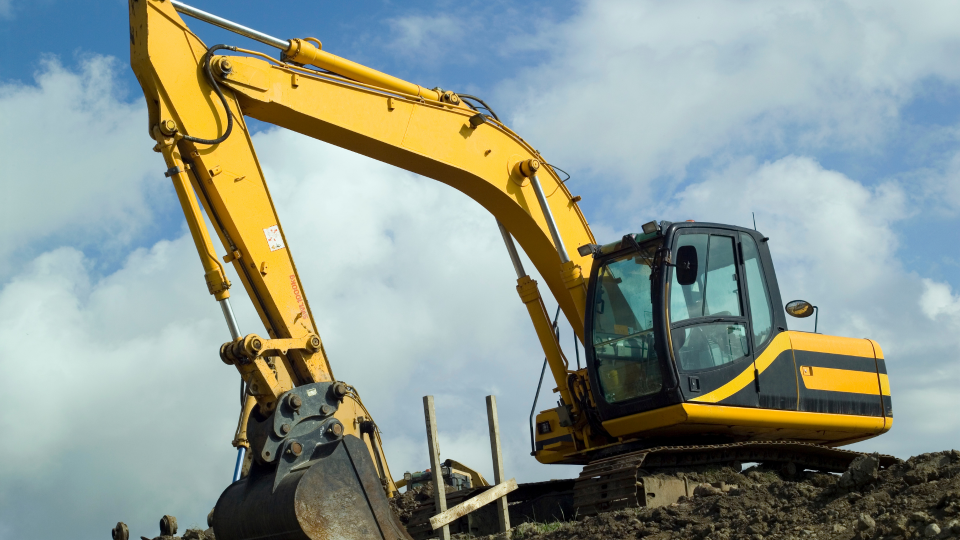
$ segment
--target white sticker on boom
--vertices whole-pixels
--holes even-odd
[[[307,396],[310,397],[311,397],[317,394],[317,389],[313,388],[307,390]]]
[[[264,229],[263,230],[269,247],[271,252],[285,248],[281,234],[277,225]]]

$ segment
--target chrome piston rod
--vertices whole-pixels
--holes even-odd
[[[258,31],[241,25],[206,12],[185,4],[176,0],[170,0],[177,12],[249,38],[270,46],[286,51],[290,48],[290,41],[279,39]]]
[[[527,274],[525,272],[515,244],[511,235],[498,219],[497,224],[502,236],[512,263],[517,274],[518,279],[523,277]]]
[[[225,298],[219,301],[233,341],[242,337],[240,330],[230,303],[229,298]],[[241,445],[238,449],[237,459],[233,476],[234,483],[240,479],[246,448]],[[243,383],[243,395],[246,396],[246,383]],[[243,400],[241,400],[241,406],[243,406]]]
[[[547,201],[536,173],[529,177],[537,198],[540,205],[559,256],[562,263],[566,263],[571,260],[567,253],[550,208]]]

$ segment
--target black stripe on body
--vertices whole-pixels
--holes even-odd
[[[816,352],[800,350],[794,350],[797,367],[805,366],[830,368],[877,373],[877,367],[878,363],[876,359],[872,357],[863,357],[843,355],[831,353]]]
[[[800,406],[800,411],[834,414],[841,414],[865,416],[883,416],[880,396],[875,394],[863,394],[844,392],[838,392],[806,389],[801,385]]]
[[[539,451],[543,449],[547,445],[553,444],[558,442],[562,442],[566,441],[573,442],[573,438],[571,434],[565,435],[548,439],[536,441],[536,450]]]
[[[757,407],[758,401],[754,380],[752,380],[746,386],[727,398],[720,401],[717,404],[721,405],[736,406]]]
[[[877,358],[876,361],[877,369],[880,374],[887,374],[886,366],[885,364],[885,360],[881,358]]]
[[[892,400],[891,396],[885,395],[881,397],[886,418],[887,417],[893,418],[892,405]]]
[[[765,409],[788,410],[797,410],[798,389],[797,384],[797,371],[794,361],[792,348],[781,352],[775,359],[764,371],[760,372],[759,397],[759,406]]]

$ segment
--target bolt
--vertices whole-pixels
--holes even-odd
[[[253,339],[251,342],[251,346],[253,350],[258,351],[262,349],[263,345],[261,340],[259,339]]]
[[[301,443],[294,441],[289,446],[287,452],[298,458],[301,455],[303,448]]]
[[[299,395],[293,394],[295,395],[291,395],[288,401],[289,404],[292,409],[297,410],[302,406],[302,401]]]
[[[168,119],[160,122],[159,126],[161,133],[167,136],[173,136],[177,131],[177,124],[172,120]]]
[[[310,346],[311,350],[315,352],[320,350],[319,349],[321,344],[321,342],[318,336],[312,336],[309,341],[308,345]]]
[[[227,342],[222,345],[220,349],[220,357],[223,362],[228,365],[234,365],[234,360],[230,352],[230,347],[232,344],[231,342]]]
[[[291,431],[291,427],[290,425],[285,423],[286,424],[282,424],[281,429],[281,430],[283,434],[287,434]]]
[[[321,413],[326,416],[328,416],[334,412],[334,408],[330,405],[328,404],[324,404],[321,408]]]
[[[348,393],[348,388],[346,384],[342,382],[336,382],[332,387],[332,391],[336,399],[340,400]]]
[[[445,91],[441,97],[442,101],[450,103],[456,105],[460,103],[460,99],[456,94],[451,91]]]
[[[518,163],[520,172],[523,176],[528,178],[534,176],[537,172],[541,165],[541,163],[536,159],[529,159]]]
[[[343,432],[343,427],[340,423],[336,423],[331,426],[330,431],[334,436],[338,437],[342,436]]]
[[[232,71],[232,65],[230,61],[224,58],[219,62],[220,69],[222,73],[226,74]]]

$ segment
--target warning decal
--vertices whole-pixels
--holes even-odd
[[[285,248],[281,234],[277,225],[264,229],[263,229],[267,242],[271,252]]]

